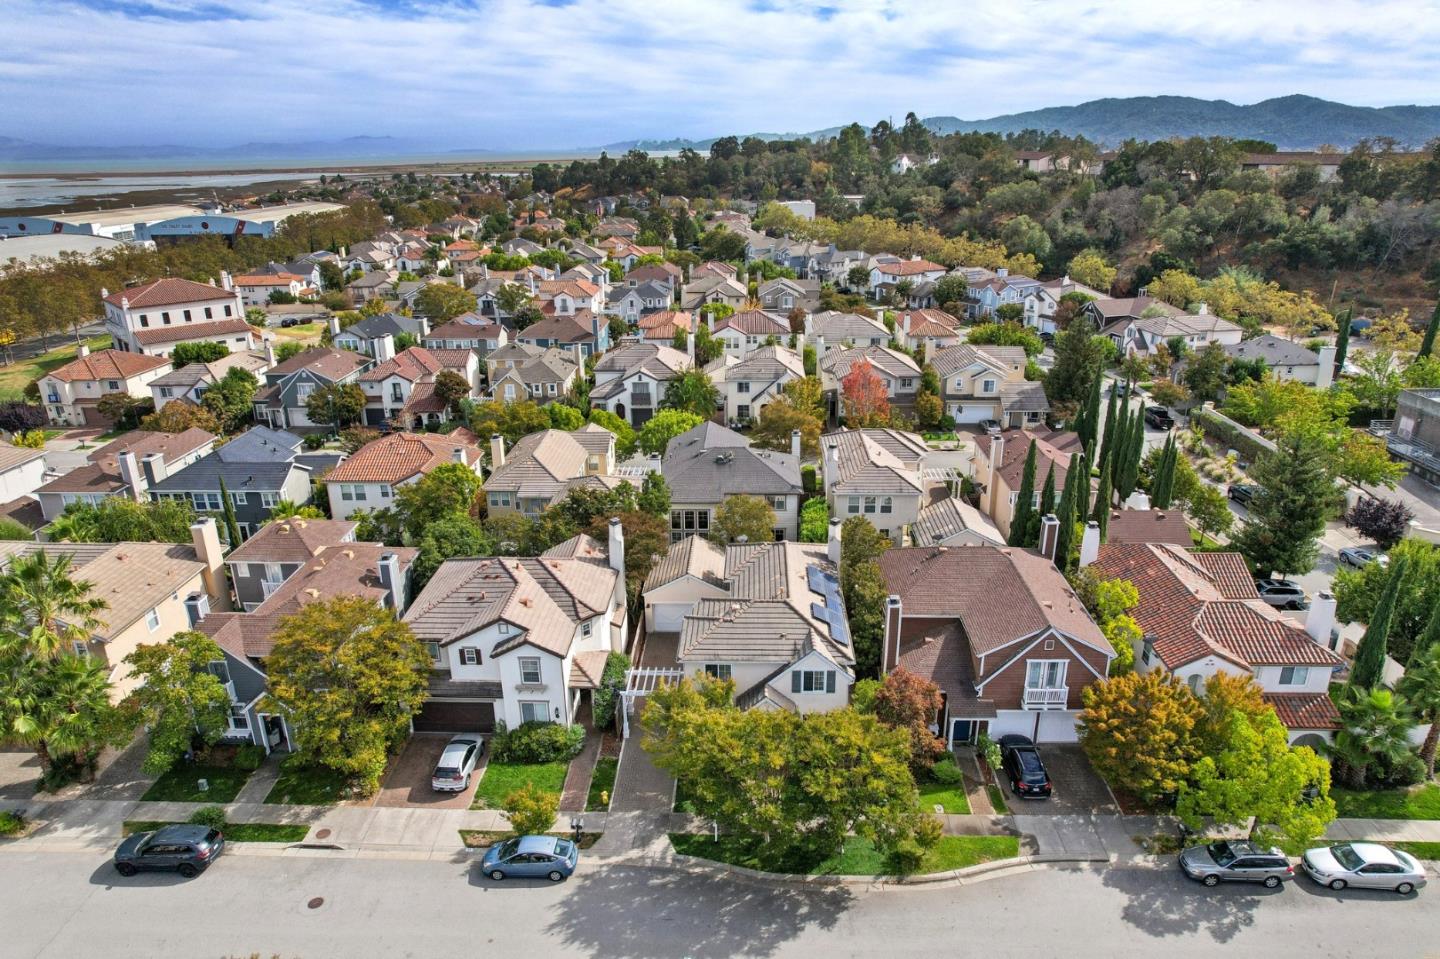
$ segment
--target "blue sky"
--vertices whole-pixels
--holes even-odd
[[[0,135],[65,144],[176,144],[218,146],[244,142],[330,139],[358,135],[392,135],[442,148],[565,149],[630,139],[754,132],[801,132],[855,120],[867,123],[907,111],[971,119],[1110,96],[1181,94],[1245,103],[1297,92],[1364,105],[1440,102],[1440,0],[1203,0],[908,0],[829,0],[813,2],[697,0],[332,0],[317,4],[255,0],[5,0],[0,6],[7,52],[0,62]]]

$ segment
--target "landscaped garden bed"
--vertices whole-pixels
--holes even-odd
[[[245,823],[227,823],[221,830],[226,840],[233,842],[274,842],[293,843],[303,841],[308,833],[310,826],[302,824]],[[123,835],[128,836],[134,833],[152,831],[175,823],[170,821],[150,820],[126,820],[123,824]]]
[[[498,831],[463,829],[458,831],[466,848],[487,848],[496,843],[515,837],[515,833],[508,831]],[[599,832],[582,832],[578,844],[581,850],[592,848],[603,834]],[[561,838],[574,839],[573,833],[548,833]]]

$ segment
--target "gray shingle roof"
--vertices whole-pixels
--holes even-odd
[[[924,490],[919,467],[928,448],[919,435],[891,429],[840,430],[823,435],[821,441],[825,470],[833,475],[832,492],[843,493],[918,494]]]
[[[790,454],[752,448],[748,439],[722,426],[707,421],[671,439],[662,462],[662,472],[671,491],[672,502],[685,504],[716,503],[731,495],[781,495],[802,493],[798,460]]]
[[[920,510],[911,530],[912,541],[919,545],[927,546],[938,542],[943,543],[958,535],[970,532],[988,539],[996,545],[1004,545],[1004,539],[991,521],[966,501],[957,497],[946,497]]]
[[[1225,353],[1235,359],[1262,359],[1271,368],[1279,366],[1318,366],[1320,361],[1319,355],[1300,344],[1267,334],[1233,345],[1224,346]]]
[[[225,479],[227,489],[232,492],[254,491],[275,491],[281,489],[295,465],[294,461],[301,447],[301,438],[288,432],[257,426],[187,467],[174,473],[149,488],[156,492],[218,491],[221,476]]]

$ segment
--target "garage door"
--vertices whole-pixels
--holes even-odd
[[[652,632],[679,632],[682,628],[684,617],[693,608],[690,604],[667,603],[656,603],[651,608],[651,617],[646,627]]]
[[[975,424],[993,417],[994,407],[990,404],[958,404],[953,415],[957,423],[966,424]]]
[[[1078,741],[1078,733],[1076,727],[1076,712],[1068,711],[1045,711],[1040,713],[1037,742],[1050,743],[1072,743]]]
[[[445,733],[468,732],[491,732],[495,724],[494,702],[472,702],[449,700],[431,700],[426,703],[414,718],[413,724],[415,732],[438,732]]]

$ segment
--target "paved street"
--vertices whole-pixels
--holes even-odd
[[[1440,934],[1440,920],[1428,890],[1411,899],[1366,892],[1331,893],[1302,880],[1274,892],[1240,886],[1205,891],[1166,867],[1033,869],[971,885],[896,889],[778,886],[624,866],[584,867],[568,884],[492,883],[476,875],[471,861],[425,862],[232,856],[192,882],[168,876],[119,877],[95,854],[0,854],[0,921],[7,958],[90,955],[101,941],[108,957],[219,956],[387,957],[448,955],[460,942],[488,955],[632,957],[847,956],[944,949],[946,955],[1064,954],[1068,956],[1213,956],[1221,944],[1240,956],[1373,956],[1384,942],[1387,956],[1420,956]]]

